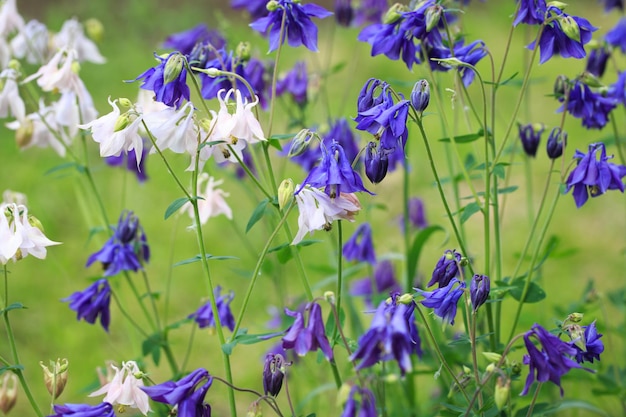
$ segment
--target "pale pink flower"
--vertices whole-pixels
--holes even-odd
[[[228,219],[232,219],[232,211],[226,202],[224,198],[230,195],[217,187],[223,183],[223,180],[216,180],[206,173],[202,173],[198,179],[198,196],[203,199],[198,199],[198,209],[201,224],[206,224],[209,218],[224,214]],[[181,211],[187,212],[193,220],[194,216],[193,206],[189,202],[181,207]],[[201,190],[205,182],[204,190]]]
[[[338,220],[347,220],[353,222],[355,214],[362,208],[359,201],[353,193],[348,194],[342,193],[337,197],[332,199],[322,191],[307,185],[298,192],[295,196],[299,211],[298,223],[299,229],[294,239],[291,244],[294,245],[300,242],[304,238],[307,233],[311,233],[316,230],[330,230],[333,221]],[[301,185],[298,185],[294,188],[298,189]]]
[[[77,59],[82,62],[87,61],[99,64],[103,64],[106,60],[100,53],[95,43],[85,36],[83,26],[75,19],[65,21],[59,33],[54,36],[53,41],[56,48],[60,50],[62,49],[75,50],[77,51]]]
[[[91,397],[106,394],[102,401],[107,402],[113,405],[119,405],[138,409],[144,416],[150,411],[148,395],[140,388],[144,386],[142,378],[143,374],[140,370],[135,361],[122,362],[121,370],[111,363],[110,367],[113,369],[114,374],[111,380],[99,389],[89,395]]]

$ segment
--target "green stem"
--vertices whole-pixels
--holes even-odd
[[[623,152],[622,145],[620,140],[617,126],[616,119],[612,111],[609,115],[617,149],[621,164],[626,166],[626,159]]]
[[[543,383],[542,382],[538,382],[538,384],[529,407],[527,412],[526,417],[528,417],[532,416],[532,412],[536,403],[541,388]]]
[[[124,274],[126,281],[131,289],[141,309],[149,323],[153,331],[157,331],[159,330],[156,326],[143,300],[131,278],[127,271],[124,271]]]
[[[148,339],[149,335],[134,319],[125,309],[119,299],[115,291],[111,291],[113,298],[117,305],[119,310],[126,319],[128,319],[131,324],[144,338]]]
[[[410,184],[409,169],[408,146],[409,142],[408,140],[404,147],[405,157],[403,175],[403,207],[404,215],[402,224],[404,236],[406,274],[405,279],[405,292],[412,292],[413,282],[412,271],[409,270],[409,260],[411,248],[410,237],[410,230],[409,226],[410,222],[409,213],[409,186]],[[373,289],[377,287],[372,287]]]
[[[341,303],[343,288],[343,253],[342,255],[343,242],[342,221],[338,219],[337,224],[337,232],[338,230],[337,239],[338,244],[337,257],[337,280],[336,307],[339,314],[341,311]]]

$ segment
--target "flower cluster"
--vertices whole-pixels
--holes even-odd
[[[99,389],[89,395],[91,397],[106,394],[102,401],[105,403],[138,409],[144,416],[150,411],[148,395],[142,389],[144,385],[143,380],[143,374],[135,361],[123,362],[121,367],[119,368],[114,365],[110,365],[113,375],[111,379]]]

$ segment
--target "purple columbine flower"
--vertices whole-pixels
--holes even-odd
[[[124,211],[120,216],[117,227],[114,231],[113,235],[105,244],[101,250],[91,255],[87,260],[86,267],[97,261],[101,262],[105,271],[104,276],[112,276],[122,271],[137,271],[143,268],[141,263],[149,261],[150,253],[146,236],[137,218],[132,211]]]
[[[230,304],[235,295],[231,290],[226,296],[221,295],[221,286],[215,286],[214,293],[218,314],[221,325],[228,328],[233,332],[235,325],[235,320],[230,308]],[[187,318],[193,318],[200,328],[212,327],[212,328],[216,327],[216,323],[211,303],[210,300],[204,304],[195,312],[189,315]]]
[[[540,142],[541,136],[545,129],[545,127],[541,124],[525,124],[527,125],[518,124],[519,135],[525,152],[529,157],[535,157]]]
[[[544,21],[547,10],[547,6],[545,0],[519,0],[519,5],[517,14],[512,26],[516,26],[520,23],[523,23],[531,25],[541,25]]]
[[[545,26],[539,40],[540,56],[540,63],[546,62],[554,55],[560,55],[565,58],[584,58],[586,54],[584,47],[592,38],[592,33],[598,29],[591,25],[589,21],[581,17],[571,16],[565,13],[555,6],[549,6],[547,12],[553,20]],[[536,40],[527,46],[531,50],[536,47]]]
[[[424,203],[422,199],[413,197],[409,199],[408,205],[409,219],[410,225],[417,229],[423,229],[427,227],[428,223],[426,219]],[[400,227],[403,232],[404,230],[404,217],[402,214],[400,217]]]
[[[187,71],[185,64],[186,59],[180,52],[171,52],[166,59],[156,55],[154,56],[161,61],[159,65],[149,69],[137,77],[135,80],[143,80],[140,88],[154,92],[156,101],[161,102],[169,106],[175,106],[179,108],[185,100],[189,101],[190,97],[190,90],[186,83]]]
[[[472,305],[474,312],[476,312],[480,306],[484,304],[488,300],[490,292],[490,278],[484,275],[475,274],[472,279],[470,285],[470,297]]]
[[[380,24],[383,16],[388,9],[389,8],[387,0],[362,0],[356,8],[355,13],[354,24],[357,26],[368,23]]]
[[[343,256],[349,261],[366,262],[372,264],[372,265],[376,263],[376,256],[373,244],[371,226],[367,223],[362,223],[356,230],[351,238],[343,245]]]
[[[341,417],[377,417],[378,415],[375,403],[375,398],[372,392],[366,388],[362,388],[355,385],[351,389]]]
[[[173,406],[178,405],[178,417],[210,417],[210,407],[202,402],[213,380],[206,369],[199,368],[178,381],[168,381],[157,385],[140,388],[153,400]],[[205,382],[201,387],[197,388],[204,380]]]
[[[605,41],[610,45],[616,48],[620,48],[623,53],[626,53],[626,18],[621,18],[614,28],[611,29],[605,36]]]
[[[203,43],[207,42],[217,49],[222,48],[227,42],[217,30],[209,30],[205,24],[200,24],[185,31],[175,33],[167,37],[163,44],[163,47],[172,49],[178,51],[186,56],[191,53],[197,43]]]
[[[427,286],[429,287],[437,283],[439,288],[447,286],[451,280],[459,274],[458,265],[462,258],[462,255],[454,250],[446,250],[443,255],[438,261],[432,274],[432,277]]]
[[[69,308],[77,312],[77,320],[83,319],[90,324],[94,324],[97,318],[100,317],[100,323],[107,333],[110,321],[110,308],[111,290],[107,279],[100,279],[81,292],[75,292],[68,297],[61,300],[61,301],[70,303]]]
[[[360,149],[357,136],[354,133],[349,124],[347,119],[342,117],[331,123],[329,130],[322,138],[322,142],[327,146],[332,145],[333,140],[337,141],[343,148],[348,160],[353,161],[359,156]],[[356,166],[358,167],[358,162]]]
[[[295,318],[294,322],[287,330],[282,340],[284,350],[293,349],[297,355],[303,356],[308,352],[315,351],[319,348],[330,362],[333,360],[333,352],[325,333],[325,329],[320,306],[316,302],[311,302],[305,308],[305,312],[308,311],[308,323],[305,324],[304,314],[299,311],[291,311],[285,307],[285,314]]]
[[[212,57],[202,58],[198,58],[199,61],[196,67],[205,69],[212,68],[223,71],[234,72],[249,82],[253,88],[256,95],[264,99],[258,98],[262,103],[266,103],[265,81],[263,81],[262,64],[259,60],[249,60],[245,66],[243,61],[235,57],[233,51],[228,52],[224,49],[221,49],[216,52],[211,52]],[[208,99],[216,98],[221,90],[227,91],[233,88],[233,84],[227,76],[210,77],[206,74],[200,72],[198,75],[201,80],[201,94],[203,98]],[[235,83],[237,89],[241,94],[243,99],[247,99],[254,102],[256,98],[251,98],[250,93],[246,85],[238,78]],[[192,62],[191,56],[188,61]]]
[[[609,12],[610,11],[614,8],[616,8],[623,12],[624,9],[624,5],[623,0],[600,0],[600,2],[604,3],[604,8],[605,12]]]
[[[136,159],[136,154],[134,149],[127,152],[123,152],[118,156],[112,156],[104,158],[106,164],[110,166],[125,166],[128,171],[132,172],[136,175],[137,179],[140,183],[145,182],[148,178],[145,168],[145,163],[147,155],[147,152],[142,152],[139,164],[137,164]]]
[[[276,96],[279,97],[286,93],[290,93],[293,99],[297,104],[302,106],[306,104],[307,100],[307,91],[308,81],[306,63],[303,61],[297,61],[292,70],[290,71],[283,77],[278,80],[276,86]]]
[[[421,114],[428,107],[430,99],[430,91],[428,81],[423,78],[415,83],[410,96],[410,100],[411,104],[416,111]]]
[[[353,281],[350,286],[350,294],[354,296],[365,296],[365,301],[370,306],[374,295],[399,292],[401,288],[396,279],[392,262],[388,260],[383,260],[377,264],[374,270],[374,277],[367,277]],[[375,292],[372,288],[372,280],[375,284]]]
[[[364,153],[364,157],[365,173],[368,179],[374,184],[381,182],[386,176],[389,166],[389,154],[393,152],[393,150],[379,148],[375,142],[370,141],[367,146]]]
[[[382,301],[376,311],[370,327],[366,333],[360,337],[358,342],[359,348],[351,355],[350,360],[359,360],[360,362],[357,366],[357,370],[372,366],[380,361],[396,360],[403,375],[412,369],[411,354],[421,352],[419,345],[420,341],[414,322],[413,310],[409,311],[409,306],[397,302],[398,297],[396,293],[389,301]]]
[[[53,410],[55,414],[48,416],[52,417],[115,417],[115,413],[111,404],[107,402],[102,403],[94,406],[86,404],[74,404],[54,405]]]
[[[264,394],[276,397],[279,393],[281,389],[285,373],[285,358],[280,354],[268,353],[265,358],[263,373],[263,380]]]
[[[463,294],[466,284],[454,277],[447,285],[429,292],[418,289],[414,289],[426,298],[420,302],[426,307],[434,309],[434,313],[453,326],[457,310],[457,305],[460,298]]]
[[[573,188],[573,196],[577,207],[579,208],[588,200],[589,196],[596,197],[603,194],[607,191],[617,189],[624,193],[624,186],[622,179],[626,174],[626,166],[618,165],[608,162],[612,157],[606,156],[606,149],[604,143],[594,143],[589,145],[588,153],[584,154],[577,149],[574,157],[578,162],[577,166],[572,170],[567,180],[567,185],[566,192]]]
[[[329,147],[321,144],[322,156],[320,164],[311,170],[299,189],[296,194],[306,185],[317,188],[324,188],[324,191],[329,197],[334,198],[340,195],[340,193],[352,193],[362,191],[373,194],[364,187],[360,176],[352,167],[351,162],[347,157],[342,147],[337,141],[333,141]]]
[[[586,66],[586,71],[592,74],[597,77],[602,77],[605,71],[607,62],[610,57],[610,50],[605,46],[603,45],[599,47],[591,50],[589,53]]]
[[[581,366],[569,357],[576,355],[576,349],[552,334],[538,324],[534,324],[531,329],[524,336],[524,341],[529,355],[524,356],[523,363],[529,365],[529,373],[523,390],[521,395],[526,395],[534,381],[543,382],[551,381],[560,388],[561,397],[563,394],[563,389],[561,386],[561,377],[573,368],[581,368]],[[537,340],[542,349],[540,350],[532,343],[531,337]]]
[[[604,351],[604,347],[603,343],[600,339],[603,335],[597,332],[595,321],[588,326],[583,326],[584,330],[583,339],[581,344],[585,347],[584,351],[575,340],[569,343],[576,349],[575,360],[580,364],[587,362],[593,363],[596,360],[600,361],[600,354]]]
[[[268,15],[269,13],[266,6],[267,4],[267,0],[231,0],[231,6],[235,9],[246,9],[250,15],[251,19],[255,20],[264,17]]]
[[[567,143],[567,132],[563,131],[563,133],[559,127],[554,127],[549,135],[546,148],[548,157],[551,159],[555,159],[559,158],[562,154],[565,147]]]
[[[444,62],[437,61],[440,59],[445,59],[454,58],[465,63],[475,66],[479,61],[487,55],[487,50],[483,41],[477,40],[466,45],[463,36],[456,40],[453,44],[454,55],[452,55],[447,40],[445,43],[441,36],[432,36],[422,44],[422,47],[420,52],[424,60],[428,60],[430,66],[433,71],[447,72],[454,67]],[[460,74],[463,82],[466,87],[470,85],[475,78],[475,71],[465,66],[458,66],[457,70]]]
[[[285,14],[285,33],[283,36],[283,43],[287,38],[288,44],[292,47],[297,47],[303,45],[310,50],[316,52],[317,50],[317,28],[311,20],[311,17],[322,18],[329,17],[332,13],[320,6],[311,3],[303,5],[298,2],[290,0],[275,0],[269,3],[273,5],[267,16],[260,18],[250,24],[253,29],[262,33],[269,33],[270,52],[277,49],[281,35],[281,24],[283,20],[283,14]]]
[[[601,129],[608,123],[608,114],[618,105],[618,100],[610,95],[604,95],[600,93],[593,92],[590,87],[579,80],[576,79],[569,90],[569,97],[567,100],[567,110],[572,116],[582,119],[582,125],[590,129],[592,128]],[[561,103],[565,102],[565,97],[562,96],[558,98]],[[563,105],[556,111],[560,112],[564,110]]]
[[[334,11],[336,20],[338,24],[342,26],[349,27],[353,21],[354,13],[354,9],[352,6],[352,0],[335,0],[334,5]]]

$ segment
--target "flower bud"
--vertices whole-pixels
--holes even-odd
[[[352,22],[354,15],[354,10],[351,4],[351,0],[340,0],[335,2],[335,8],[334,10],[335,14],[335,18],[338,24],[345,27],[349,27]]]
[[[246,414],[246,417],[263,417],[261,405],[257,400],[250,405]]]
[[[510,392],[510,381],[507,377],[506,381],[503,377],[498,377],[496,383],[494,397],[494,401],[498,409],[498,410],[502,410],[506,404],[507,404]]]
[[[84,24],[86,31],[87,35],[93,40],[97,43],[101,42],[103,38],[104,32],[104,27],[101,21],[95,18],[90,18],[85,21]]]
[[[602,77],[605,71],[607,62],[610,57],[610,50],[605,46],[600,46],[589,51],[588,56],[586,67],[586,72],[590,73],[597,77]]]
[[[285,373],[285,362],[282,355],[270,353],[266,355],[263,373],[263,386],[265,395],[270,395],[276,397],[280,391]]]
[[[118,100],[120,106],[127,108],[132,108],[133,106],[133,104],[131,100],[125,97],[120,97]]]
[[[549,7],[553,7],[557,8],[562,11],[567,7],[567,3],[565,3],[558,1],[551,1],[546,4],[546,5],[549,9]]]
[[[31,143],[34,131],[33,121],[29,119],[25,119],[16,131],[15,135],[16,141],[18,148],[25,148]]]
[[[408,11],[406,6],[396,3],[390,7],[382,19],[382,24],[392,24],[398,21],[402,16],[402,12]]]
[[[51,396],[55,399],[59,397],[63,391],[67,382],[68,374],[68,360],[64,358],[65,359],[57,359],[56,362],[50,361],[50,366],[51,370],[40,361],[40,366],[42,367],[44,375],[44,381],[47,389]]]
[[[164,80],[164,84],[167,84],[179,78],[184,67],[185,59],[183,55],[179,53],[173,53],[168,58],[165,65],[163,78]]]
[[[411,93],[410,98],[411,104],[416,111],[421,115],[426,108],[428,107],[430,98],[430,92],[428,80],[422,79],[415,83]]]
[[[492,373],[497,369],[494,363],[489,363],[485,369],[487,373]]]
[[[577,42],[580,42],[580,28],[577,22],[570,16],[558,16],[557,20],[563,32],[571,39]]]
[[[270,12],[276,11],[280,6],[279,2],[275,0],[269,0],[266,5],[266,9]]]
[[[365,173],[369,180],[374,184],[381,182],[385,177],[388,170],[388,150],[378,149],[375,142],[369,142],[365,151]]]
[[[537,124],[525,124],[527,125],[518,124],[518,129],[521,142],[522,142],[523,148],[526,154],[531,157],[535,157],[541,138],[542,133],[546,128],[541,124],[535,123]]]
[[[490,289],[490,278],[484,275],[475,274],[471,280],[470,289],[470,297],[474,312],[476,312],[479,307],[486,302],[489,297]]]
[[[481,354],[491,362],[498,362],[501,360],[502,356],[503,355],[493,352],[484,352]]]
[[[44,232],[45,231],[43,226],[41,222],[34,216],[29,214],[28,217],[28,221],[31,226],[38,229],[42,232]]]
[[[307,149],[311,140],[316,134],[308,129],[301,129],[296,135],[291,142],[291,145],[288,153],[288,157],[290,158],[298,156],[304,153]]]
[[[284,179],[279,186],[277,194],[278,194],[278,201],[279,207],[282,211],[286,206],[287,207],[289,202],[293,200],[294,196],[293,195],[295,186],[292,179]]]
[[[241,42],[237,45],[236,52],[236,56],[242,61],[247,61],[250,59],[251,53],[251,46],[249,42]]]
[[[329,303],[333,305],[336,303],[336,299],[335,294],[333,291],[326,291],[323,296],[324,296],[324,299]]]
[[[568,78],[564,75],[559,75],[556,79],[554,84],[553,91],[554,95],[558,98],[563,97],[567,91],[569,82]]]
[[[11,372],[6,371],[2,377],[0,384],[0,409],[4,414],[8,414],[10,410],[14,407],[17,399],[17,388],[18,380],[17,375]]]
[[[21,72],[21,62],[15,59],[11,59],[9,62],[8,67],[9,68],[14,70],[19,73]]]
[[[512,375],[514,375],[516,376],[520,374],[522,369],[522,367],[520,363],[516,361],[513,361],[511,365],[511,369]]]
[[[550,159],[555,159],[559,158],[562,154],[567,142],[567,132],[561,132],[561,128],[555,127],[551,132],[548,138],[547,145],[547,154]]]
[[[400,295],[397,299],[397,303],[402,304],[409,305],[413,303],[413,297],[411,294],[407,293]]]
[[[580,323],[582,320],[584,316],[584,314],[582,313],[575,312],[570,314],[569,314],[566,320],[575,323]]]
[[[439,23],[441,17],[443,13],[443,8],[440,4],[435,4],[435,5],[428,7],[425,12],[426,29],[427,33],[436,28]]]
[[[459,273],[457,262],[461,262],[462,255],[454,250],[446,250],[436,265],[431,278],[427,286],[431,286],[437,283],[440,288],[447,286],[452,279]]]

